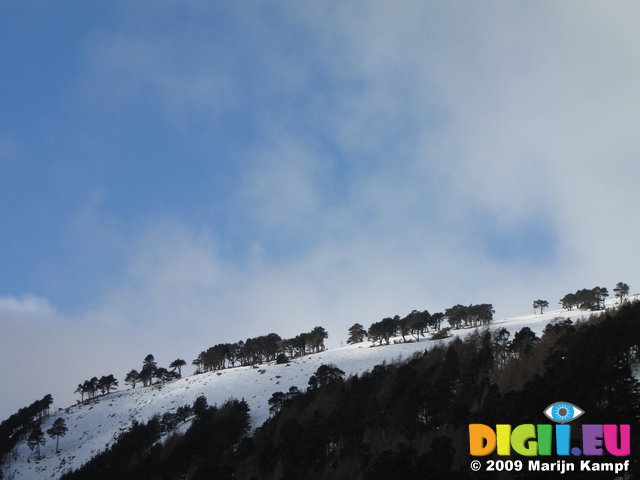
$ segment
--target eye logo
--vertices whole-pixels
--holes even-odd
[[[584,414],[585,412],[577,406],[567,402],[555,402],[547,407],[543,412],[547,418],[557,423],[567,423],[572,421]]]

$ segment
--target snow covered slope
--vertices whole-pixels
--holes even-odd
[[[337,348],[293,360],[287,365],[264,364],[256,367],[240,367],[183,378],[160,387],[150,387],[125,390],[107,395],[90,405],[74,406],[54,414],[44,422],[42,430],[46,431],[58,417],[63,417],[69,430],[65,437],[60,438],[60,452],[55,454],[55,441],[47,437],[47,444],[40,449],[44,459],[36,460],[24,441],[18,445],[4,469],[5,478],[19,480],[55,479],[65,472],[79,467],[114,441],[120,433],[128,428],[133,420],[146,421],[154,415],[173,411],[180,406],[191,404],[199,395],[204,395],[210,405],[219,404],[232,397],[246,400],[250,406],[252,426],[259,426],[268,418],[269,412],[268,400],[275,391],[286,391],[293,385],[305,390],[309,378],[321,364],[334,363],[348,375],[359,374],[371,369],[376,365],[409,357],[416,352],[421,352],[433,346],[435,341],[422,339],[419,343],[414,342],[371,348],[369,342]],[[491,325],[491,329],[505,327],[513,334],[526,325],[539,335],[545,326],[556,317],[576,319],[589,316],[591,312],[558,310],[534,315],[529,315],[496,321]],[[453,330],[454,335],[465,336],[474,329]]]

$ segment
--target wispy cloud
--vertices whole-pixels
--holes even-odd
[[[39,298],[32,295],[27,295],[21,298],[11,297],[0,297],[0,319],[5,322],[9,321],[23,323],[31,322],[34,323],[47,322],[56,316],[56,312],[46,299]]]

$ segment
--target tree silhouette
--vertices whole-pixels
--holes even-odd
[[[96,393],[98,389],[98,383],[99,381],[97,377],[93,377],[89,380],[85,380],[83,383],[83,388],[85,393],[87,394],[89,398],[94,398]]]
[[[135,388],[137,382],[141,381],[140,375],[137,370],[133,369],[127,373],[125,377],[125,383],[131,385],[133,389],[134,388]]]
[[[548,301],[539,299],[534,301],[533,304],[534,314],[537,308],[538,309],[540,310],[540,314],[542,314],[544,309],[549,307],[549,305]]]
[[[347,344],[353,344],[363,342],[367,335],[367,333],[363,326],[363,325],[356,323],[350,327],[348,331],[349,335],[347,340]]]
[[[27,444],[31,451],[37,450],[37,456],[40,457],[40,446],[45,444],[44,434],[39,426],[38,428],[33,429],[30,434],[27,440]]]
[[[613,290],[614,291],[614,295],[619,301],[619,303],[622,303],[624,299],[628,298],[630,287],[626,283],[622,282],[618,282]]]
[[[513,353],[517,355],[528,354],[532,349],[535,344],[539,340],[535,333],[528,327],[524,327],[515,334],[513,339],[510,344],[510,349]]]
[[[402,338],[403,343],[406,343],[406,337],[411,331],[409,323],[409,316],[401,319],[397,314],[393,319],[397,327],[397,331]]]
[[[155,374],[158,379],[164,384],[168,381],[176,380],[179,376],[180,375],[176,372],[167,370],[167,369],[163,367],[160,367],[156,369],[156,373]]]
[[[607,297],[609,296],[608,289],[604,287],[596,287],[592,290],[594,290],[594,294],[596,299],[598,308],[601,309],[605,309],[606,307],[605,302]]]
[[[56,454],[59,450],[59,438],[66,435],[68,429],[64,420],[61,416],[54,421],[54,422],[51,428],[47,429],[47,434],[53,438],[56,437]]]
[[[157,365],[154,357],[152,354],[148,354],[144,359],[142,368],[140,374],[140,379],[142,380],[145,387],[151,385],[155,374],[157,369]]]
[[[84,400],[84,395],[86,392],[83,384],[79,384],[74,392],[74,393],[78,393],[81,394],[81,402],[85,401]]]
[[[178,377],[181,378],[181,367],[186,365],[187,364],[185,360],[179,358],[175,360],[169,365],[169,368],[178,370]]]
[[[596,288],[592,289],[583,289],[576,291],[575,295],[577,304],[580,309],[585,310],[599,310],[599,301],[596,294]]]
[[[396,334],[399,326],[399,318],[394,319],[394,318],[387,317],[382,320],[371,325],[367,333],[368,339],[374,343],[378,341],[381,346],[383,341],[388,345],[390,344],[390,338]]]
[[[340,369],[336,366],[332,364],[322,364],[316,371],[309,381],[310,388],[316,388],[325,386],[339,381],[344,378],[345,372]]]
[[[428,311],[421,312],[414,310],[400,321],[400,325],[399,325],[401,333],[406,329],[409,331],[404,333],[410,333],[419,342],[420,336],[424,336],[428,329],[430,323],[431,317]]]
[[[320,326],[316,326],[309,334],[311,346],[315,352],[318,352],[325,349],[324,340],[328,338],[328,333],[324,328]]]
[[[98,381],[97,385],[102,394],[108,394],[112,390],[116,389],[118,385],[118,380],[111,374],[106,376],[102,376]]]
[[[201,395],[196,398],[193,404],[192,408],[194,415],[198,418],[203,418],[206,414],[207,410],[209,409],[208,402],[205,396]]]
[[[272,415],[276,415],[281,410],[284,403],[286,399],[286,393],[279,391],[273,393],[271,397],[268,401],[269,406],[269,411]]]
[[[431,326],[435,331],[440,330],[442,321],[443,321],[445,317],[444,313],[440,312],[435,312],[437,313],[432,314],[429,319],[429,326]]]
[[[571,310],[578,305],[578,300],[575,293],[569,293],[564,296],[559,302],[562,306],[564,309]]]

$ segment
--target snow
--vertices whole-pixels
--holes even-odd
[[[275,391],[286,392],[292,385],[305,390],[309,378],[320,365],[332,363],[342,369],[348,376],[363,373],[384,362],[388,363],[404,359],[449,339],[435,341],[422,338],[420,342],[398,343],[374,348],[367,342],[336,348],[292,360],[289,364],[264,364],[257,367],[239,367],[187,377],[162,386],[142,387],[111,393],[88,405],[75,405],[55,413],[45,420],[42,430],[46,431],[58,417],[63,417],[68,428],[66,436],[60,438],[60,452],[55,454],[55,441],[47,436],[47,443],[41,449],[42,459],[36,460],[24,441],[18,445],[3,468],[4,478],[16,480],[33,480],[59,478],[64,472],[78,468],[115,441],[120,433],[127,430],[133,420],[145,422],[154,415],[175,411],[178,407],[192,403],[199,395],[204,395],[210,405],[223,403],[230,398],[245,399],[250,407],[251,421],[254,428],[262,424],[269,416],[268,400]],[[512,335],[526,325],[539,335],[546,325],[558,317],[576,319],[587,317],[593,312],[556,310],[538,314],[525,315],[493,322],[490,329],[507,328]],[[453,335],[465,336],[476,329],[452,330]]]

